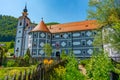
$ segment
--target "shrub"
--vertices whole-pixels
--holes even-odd
[[[14,67],[15,63],[15,61],[14,60],[10,60],[8,61],[7,62],[7,67]]]
[[[61,58],[64,59],[66,59],[66,55],[67,56],[65,52],[65,50],[62,50],[61,54]]]
[[[10,56],[14,56],[14,53],[10,53]]]
[[[90,79],[97,80],[109,80],[110,76],[109,74],[111,70],[112,72],[114,68],[114,67],[111,62],[111,61],[108,56],[107,54],[103,53],[99,53],[98,55],[94,56],[93,55],[90,61],[87,65],[88,66],[87,69],[87,74]]]
[[[66,70],[63,80],[86,80],[86,78],[78,69],[78,63],[73,54],[72,54],[71,58],[69,55],[67,59],[69,61],[66,66],[66,68],[65,66]]]
[[[30,57],[27,55],[24,56],[24,60],[28,65],[29,63]]]
[[[83,59],[85,60],[80,60],[80,64],[84,66],[85,66],[89,63],[90,59]]]

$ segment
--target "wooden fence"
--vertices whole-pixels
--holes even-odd
[[[18,76],[18,74],[14,74],[14,76],[10,77],[12,76],[6,76],[4,80],[49,80],[49,78],[51,74],[51,72],[55,69],[53,68],[57,68],[59,65],[64,66],[65,66],[65,65],[67,61],[65,60],[61,61],[60,61],[52,65],[44,65],[41,63],[36,67],[37,68],[32,70],[26,71],[25,69],[24,73],[20,72]]]

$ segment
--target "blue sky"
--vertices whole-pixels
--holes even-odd
[[[82,21],[87,19],[88,2],[88,0],[0,0],[0,14],[6,15],[10,15],[18,18],[18,17],[22,15],[23,14],[21,14],[24,8],[26,2],[27,2],[27,6],[29,15],[27,16],[31,19],[32,23],[34,20],[36,23],[40,23],[42,16],[45,22],[54,22],[65,23],[69,22]]]

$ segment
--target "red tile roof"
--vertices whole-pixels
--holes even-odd
[[[60,24],[48,26],[48,28],[51,33],[55,33],[66,32],[71,32],[85,30],[91,30],[99,28],[98,27],[97,21],[95,20],[85,20],[87,21],[75,22],[68,23],[62,24]]]
[[[67,23],[54,25],[48,26],[45,25],[43,21],[40,22],[32,31],[32,32],[41,31],[55,33],[67,32],[71,32],[85,30],[90,30],[97,29],[99,25],[98,25],[96,20],[85,20],[87,21],[75,22]]]
[[[49,32],[49,30],[43,20],[31,31],[34,32],[41,31],[45,32]]]

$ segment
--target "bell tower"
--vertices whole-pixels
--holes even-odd
[[[26,36],[26,32],[25,32],[27,27],[30,25],[30,19],[26,16],[28,15],[27,11],[27,7],[26,4],[24,10],[23,8],[22,16],[19,17],[18,22],[16,34],[15,43],[15,47],[14,52],[16,57],[23,56],[24,56],[25,52],[24,54],[25,44],[25,36],[26,38],[25,34]]]

